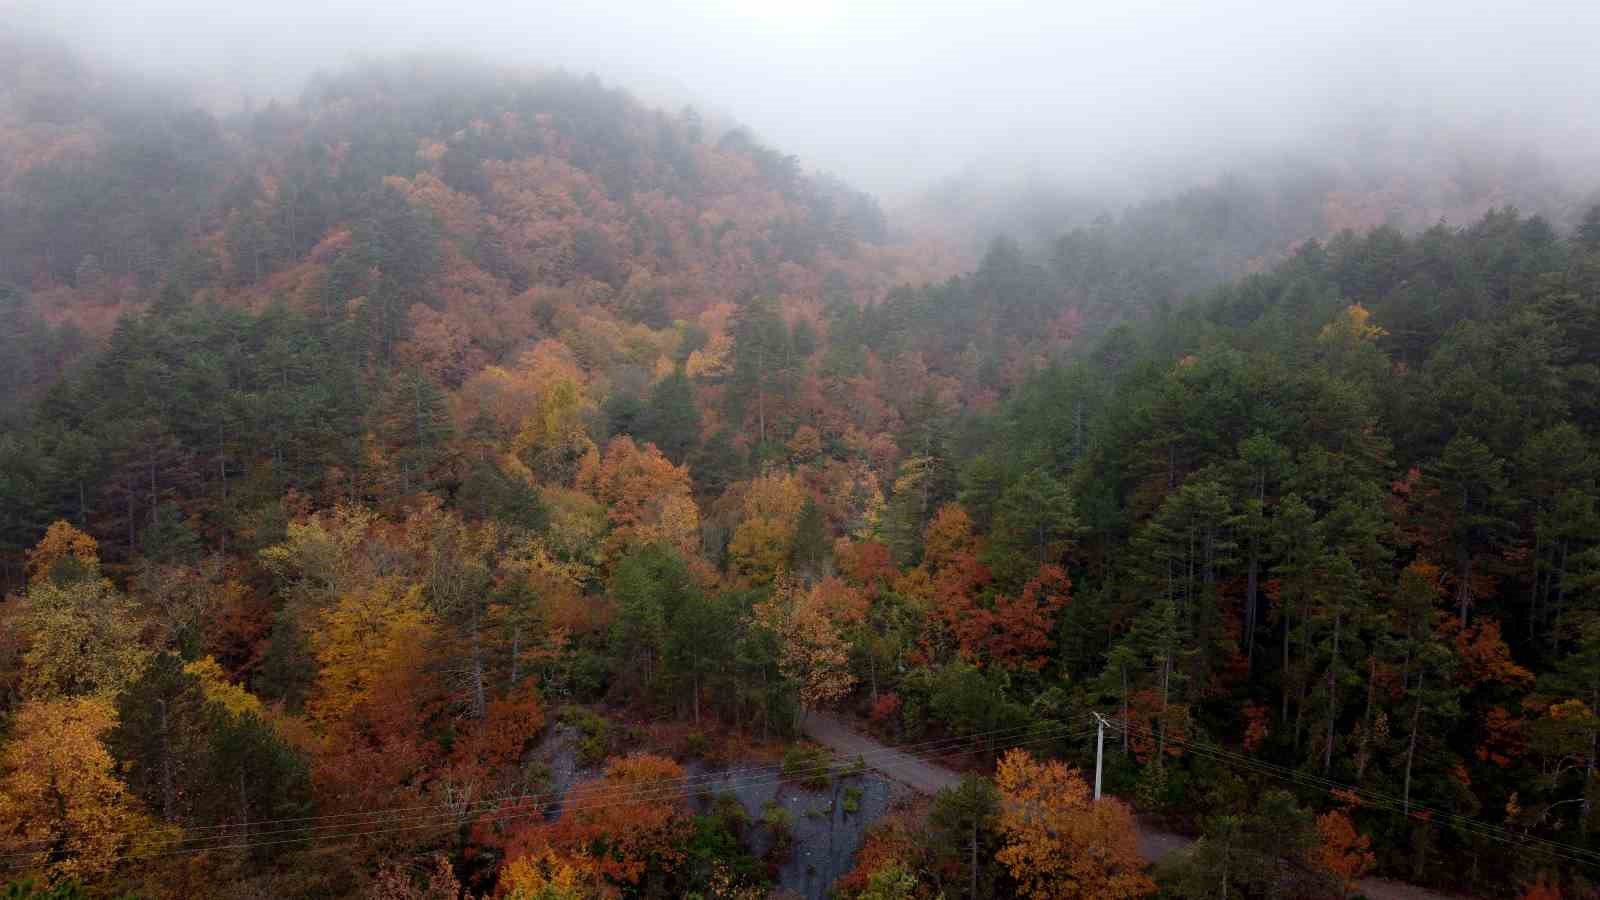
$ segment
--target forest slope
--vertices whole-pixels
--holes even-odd
[[[154,896],[415,896],[419,858],[441,891],[663,895],[764,890],[781,860],[753,858],[746,828],[783,826],[676,802],[687,756],[738,760],[796,735],[808,709],[852,704],[894,743],[1056,727],[1099,709],[1132,723],[1106,771],[1110,791],[1204,836],[1186,867],[1160,876],[1173,896],[1334,896],[1369,870],[1483,894],[1594,889],[1600,653],[1600,208],[1564,227],[1502,207],[1463,227],[1345,231],[1181,304],[1139,301],[1115,328],[1081,302],[1091,276],[1002,239],[970,274],[945,279],[940,256],[889,243],[873,202],[734,131],[712,136],[694,114],[653,112],[593,80],[403,60],[318,79],[299,101],[222,119],[111,83],[59,55],[23,48],[5,60],[0,327],[5,427],[0,436],[0,713],[0,832],[14,870]],[[849,897],[890,882],[920,898],[960,882],[995,897],[1089,875],[1028,860],[1101,860],[1092,878],[1147,894],[1126,808],[1081,804],[1081,747],[1043,745],[940,797],[926,820],[888,817],[839,887]],[[601,772],[550,822],[531,744],[558,717]],[[1063,820],[1038,829],[1009,812],[1049,800]],[[421,807],[414,829],[365,833],[357,826]],[[1064,822],[1096,852],[1054,852]]]

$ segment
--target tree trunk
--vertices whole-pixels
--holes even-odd
[[[1358,758],[1356,783],[1360,783],[1364,776],[1364,771],[1368,761],[1366,749],[1371,740],[1372,719],[1375,700],[1376,672],[1376,657],[1372,655],[1369,659],[1369,678],[1366,707],[1364,714],[1363,739],[1362,750]]]
[[[1122,752],[1125,757],[1129,754],[1129,731],[1130,697],[1127,669],[1125,665],[1121,668],[1122,682],[1122,721],[1123,725],[1121,738]]]
[[[1247,666],[1247,678],[1253,671],[1253,650],[1255,637],[1258,603],[1258,570],[1259,564],[1257,539],[1252,536],[1247,569],[1247,588],[1245,604],[1245,635]]]
[[[472,669],[473,713],[474,718],[481,720],[486,717],[486,677],[482,646],[481,634],[474,619],[473,626],[471,660]]]
[[[1593,780],[1597,762],[1597,755],[1600,755],[1600,730],[1591,730],[1590,745],[1585,767],[1584,793],[1581,807],[1580,828],[1583,835],[1587,837],[1591,811],[1590,786]],[[1592,690],[1591,695],[1591,708],[1596,708],[1596,704],[1600,704],[1600,690]]]
[[[972,820],[969,854],[969,895],[973,900],[977,900],[978,895],[977,888],[977,875],[978,871],[977,862],[977,828],[978,824],[976,814]]]
[[[1540,617],[1541,601],[1546,592],[1549,579],[1549,570],[1545,563],[1545,528],[1536,527],[1535,546],[1533,554],[1534,566],[1534,575],[1532,596],[1529,603],[1527,627],[1527,639],[1532,643],[1537,635],[1537,627]]]
[[[219,480],[223,503],[227,503],[227,470],[225,453],[226,437],[225,431],[219,427],[218,463],[219,467]]]
[[[1164,765],[1164,755],[1170,682],[1171,663],[1170,656],[1163,660],[1161,717],[1159,722],[1157,764],[1159,766]]]
[[[1336,694],[1337,683],[1336,678],[1339,659],[1339,645],[1342,615],[1336,612],[1332,655],[1329,666],[1327,691],[1328,715],[1326,729],[1327,730],[1323,763],[1323,776],[1327,776],[1331,770],[1331,760],[1334,743],[1336,720],[1337,715]]]
[[[1281,703],[1280,722],[1284,723],[1288,722],[1288,714],[1290,698],[1291,674],[1292,669],[1291,662],[1292,609],[1288,596],[1282,598],[1283,608],[1282,665],[1281,677],[1282,681],[1281,689],[1282,693]]]
[[[513,637],[511,645],[509,673],[509,687],[514,688],[519,678],[520,648],[520,622],[513,628]]]
[[[1551,627],[1546,630],[1548,639],[1553,645],[1556,635],[1560,633],[1564,610],[1565,580],[1565,568],[1567,559],[1568,541],[1563,539],[1560,546],[1560,559],[1555,577],[1555,588],[1556,596],[1554,604],[1554,616]]]
[[[246,774],[242,768],[239,775],[239,800],[240,804],[239,811],[240,820],[239,827],[240,831],[238,843],[247,843],[249,822],[250,822],[250,810],[246,785]]]
[[[759,444],[765,444],[765,403],[764,405],[765,394],[764,375],[758,378],[757,395],[758,393],[758,417],[759,439]]]
[[[1299,682],[1299,694],[1296,705],[1293,727],[1293,748],[1298,755],[1301,737],[1305,720],[1305,715],[1309,689],[1309,672],[1308,677]]]
[[[1409,816],[1409,799],[1413,765],[1421,710],[1421,690],[1425,674],[1420,672],[1417,687],[1418,696],[1414,706],[1411,729],[1406,758],[1403,792],[1403,812]]]
[[[1230,896],[1229,885],[1229,863],[1231,859],[1230,846],[1224,848],[1222,869],[1221,876],[1221,891],[1218,897],[1222,900],[1229,900]]]
[[[1081,398],[1075,403],[1074,414],[1074,434],[1073,457],[1075,462],[1081,457],[1084,437],[1084,417],[1083,402]]]
[[[162,749],[162,803],[164,820],[170,823],[175,820],[175,774],[173,770],[172,750],[168,719],[168,707],[165,699],[158,699],[157,703],[159,711],[159,724]]]

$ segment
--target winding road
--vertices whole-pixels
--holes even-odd
[[[870,767],[921,793],[932,794],[958,783],[961,777],[959,773],[884,744],[856,730],[843,720],[824,712],[812,711],[806,717],[802,728],[808,737],[844,757],[863,756],[872,760]],[[1371,900],[1461,900],[1456,896],[1446,895],[1401,882],[1368,877],[1357,882],[1358,891]],[[1174,833],[1150,829],[1140,823],[1138,841],[1141,854],[1150,861],[1157,861],[1192,844],[1194,839]]]

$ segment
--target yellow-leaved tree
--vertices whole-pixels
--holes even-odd
[[[259,555],[261,562],[278,580],[284,592],[294,599],[303,599],[319,605],[371,578],[373,565],[365,547],[377,517],[372,511],[356,506],[338,506],[334,510],[318,512],[287,524],[285,541],[263,549]]]
[[[315,716],[326,721],[343,719],[356,707],[369,700],[373,687],[388,673],[409,667],[422,658],[435,631],[435,619],[425,606],[422,587],[385,578],[341,596],[333,607],[322,614],[320,626],[311,635],[312,648],[319,665],[317,688],[307,706]]]
[[[184,665],[184,672],[197,678],[206,701],[218,704],[235,717],[251,714],[263,715],[263,706],[259,699],[243,687],[230,681],[225,673],[213,657],[208,656]]]
[[[22,690],[27,697],[46,700],[66,696],[94,695],[112,697],[137,676],[149,653],[138,641],[142,625],[133,603],[97,574],[63,584],[46,578],[30,585],[17,619],[17,629],[27,648],[23,655]]]
[[[753,608],[754,625],[772,633],[778,644],[778,666],[781,674],[795,685],[798,693],[797,727],[807,711],[842,698],[856,681],[849,667],[849,648],[831,614],[832,596],[826,591],[804,590],[791,575],[780,572],[774,583],[771,595]]]
[[[138,641],[142,625],[133,603],[101,576],[95,540],[65,522],[57,521],[27,556],[28,588],[25,596],[9,613],[7,622],[22,649],[19,681],[22,694],[29,699],[51,700],[66,696],[95,695],[111,698],[138,674],[148,654]]]
[[[17,854],[11,860],[21,869],[41,875],[51,882],[95,877],[111,870],[120,856],[139,853],[177,837],[176,829],[164,829],[140,810],[138,802],[114,774],[114,763],[101,738],[116,723],[116,713],[109,700],[100,696],[28,702],[18,710],[11,724],[12,738],[0,752],[0,839]]]
[[[792,473],[767,473],[753,480],[746,486],[741,509],[742,520],[733,533],[728,549],[729,569],[752,584],[770,583],[788,562],[795,537],[796,525],[806,499],[804,488]]]
[[[499,879],[501,889],[506,900],[588,900],[599,895],[594,886],[598,877],[583,864],[562,857],[546,846],[538,851],[513,858],[502,870]]]

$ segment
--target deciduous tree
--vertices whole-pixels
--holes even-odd
[[[1117,799],[1094,801],[1080,774],[1057,761],[1039,761],[1025,751],[1012,749],[1000,761],[995,774],[1000,796],[999,829],[1006,841],[995,857],[1008,868],[1022,896],[1040,898],[1132,898],[1155,893],[1155,884],[1143,873],[1131,811]]]

